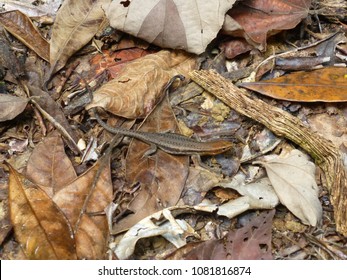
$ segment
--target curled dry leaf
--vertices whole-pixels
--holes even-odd
[[[9,200],[11,221],[13,225],[16,237],[22,248],[26,256],[30,259],[76,259],[75,244],[74,236],[72,230],[68,221],[64,215],[58,207],[45,192],[36,185],[32,183],[26,178],[9,165],[10,170],[9,181]]]
[[[66,215],[72,226],[75,234],[77,255],[79,259],[103,259],[105,252],[108,233],[108,227],[106,215],[101,215],[106,207],[112,202],[112,184],[110,176],[110,168],[109,159],[101,158],[106,161],[102,165],[99,160],[95,165],[68,185],[55,194],[53,199]],[[98,179],[94,187],[94,177]],[[102,168],[101,173],[98,175],[99,168]],[[90,215],[95,213],[99,215]]]
[[[47,61],[49,61],[49,51],[50,47],[48,42],[43,38],[38,29],[32,22],[28,16],[18,11],[9,11],[11,12],[0,13],[0,23],[14,36],[29,48],[42,58]]]
[[[164,50],[154,54],[150,54],[135,61],[129,63],[119,74],[117,78],[105,84],[95,92],[92,103],[87,106],[87,109],[100,106],[113,114],[127,118],[134,118],[145,117],[153,108],[161,93],[163,88],[172,76],[179,74],[188,75],[188,73],[196,67],[196,61],[195,56],[190,55],[183,52],[172,52]]]
[[[104,11],[101,6],[108,4],[111,0],[65,0],[63,3],[57,14],[55,22],[53,26],[50,51],[50,62],[51,66],[50,75],[51,75],[63,68],[70,57],[72,55],[91,40],[98,30],[104,18]]]
[[[192,1],[170,0],[138,0],[128,1],[127,5],[121,0],[112,1],[106,13],[112,27],[140,38],[164,48],[181,49],[197,54],[204,52],[207,46],[216,36],[223,24],[225,14],[233,5],[236,0],[226,0],[210,1],[198,0]]]
[[[10,120],[14,118],[24,111],[28,103],[28,99],[10,95],[8,94],[0,94],[0,122]]]
[[[75,170],[70,160],[65,153],[64,144],[59,133],[55,131],[44,139],[44,141],[36,146],[29,159],[27,166],[26,174],[31,181],[41,186],[51,198],[56,192],[57,192],[77,177]]]
[[[322,217],[322,207],[318,198],[319,189],[315,181],[315,165],[309,161],[307,156],[298,150],[292,150],[287,157],[273,159],[266,162],[255,162],[264,166],[271,182],[282,204],[284,205],[305,224],[316,226]]]

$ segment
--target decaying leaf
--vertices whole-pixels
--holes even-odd
[[[65,153],[64,144],[59,133],[55,131],[44,139],[44,141],[36,146],[29,159],[27,166],[26,174],[31,181],[41,186],[51,198],[56,192],[57,192],[77,177],[75,170],[70,160]]]
[[[50,60],[51,68],[50,73],[51,75],[63,68],[70,57],[73,54],[89,42],[98,30],[104,18],[104,11],[101,6],[108,4],[111,0],[65,0],[63,3],[57,14],[55,22],[53,26],[50,51]]]
[[[226,237],[220,240],[211,240],[199,244],[188,253],[182,256],[183,259],[196,260],[267,260],[272,259],[271,248],[271,240],[272,220],[275,213],[275,209],[270,211],[262,211],[259,215],[255,215],[248,220],[248,223],[241,228],[235,231],[230,231]]]
[[[310,71],[304,71],[294,72],[275,79],[248,83],[242,83],[241,86],[261,93],[268,96],[278,99],[293,101],[310,102],[343,102],[347,101],[347,81],[346,77],[347,73],[347,68],[339,67],[326,67],[326,68]]]
[[[43,38],[38,29],[32,22],[28,16],[19,11],[9,11],[11,12],[0,13],[0,22],[8,31],[29,48],[42,58],[47,61],[49,61],[49,43]]]
[[[103,211],[112,201],[112,184],[110,176],[110,165],[108,159],[106,165],[101,165],[99,161],[91,168],[81,175],[75,180],[55,194],[53,199],[66,215],[73,228],[75,234],[77,255],[78,259],[104,259],[104,255],[106,250],[106,244],[108,236],[108,227],[106,215],[102,215]],[[92,187],[99,168],[102,168],[100,175],[93,189]]]
[[[32,183],[26,178],[9,165],[10,170],[9,179],[9,196],[10,214],[17,240],[21,245],[26,256],[30,259],[76,259],[75,244],[74,236],[72,230],[68,221],[64,215],[58,207],[45,192],[36,185]]]
[[[294,28],[302,19],[306,18],[310,7],[311,0],[292,0],[288,1],[280,0],[269,0],[265,1],[261,0],[246,0],[242,1],[239,1],[239,4],[229,11],[226,17],[226,21],[223,27],[223,31],[233,36],[243,36],[248,42],[248,43],[264,51],[266,44],[266,38],[271,35],[275,34],[282,30],[286,30]]]
[[[126,259],[133,254],[137,241],[142,238],[146,238],[161,235],[176,246],[178,248],[185,245],[185,237],[189,235],[194,235],[194,231],[185,221],[173,219],[177,214],[188,213],[198,211],[212,212],[216,209],[216,205],[207,205],[205,206],[175,206],[163,209],[145,218],[130,228],[120,241],[118,245],[115,249],[115,253],[119,259]]]
[[[0,122],[10,120],[14,118],[24,111],[28,103],[28,99],[15,96],[7,94],[0,94]]]
[[[112,80],[101,87],[95,92],[92,103],[87,106],[87,109],[99,106],[113,114],[127,118],[134,118],[145,117],[153,108],[161,93],[163,88],[172,76],[179,74],[188,75],[188,73],[196,67],[196,63],[195,56],[190,55],[183,52],[172,52],[164,50],[154,54],[150,54],[135,61],[129,63],[119,74],[116,79]]]
[[[315,165],[309,161],[307,156],[298,150],[292,150],[287,157],[280,157],[270,160],[267,162],[256,162],[262,164],[265,168],[269,178],[282,204],[283,204],[296,216],[304,223],[309,225],[316,226],[321,219],[322,215],[322,207],[318,198],[319,189],[315,181]]]
[[[127,2],[119,0],[112,1],[106,13],[112,27],[140,38],[164,48],[181,49],[197,54],[204,52],[207,46],[215,37],[223,24],[225,14],[233,5],[236,0],[226,0],[210,1],[198,0],[192,1],[170,0],[135,0]]]

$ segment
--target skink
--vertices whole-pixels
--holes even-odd
[[[132,137],[151,145],[151,148],[146,153],[146,155],[152,154],[158,148],[170,154],[181,155],[190,155],[194,154],[205,155],[214,155],[222,153],[228,150],[232,147],[232,143],[224,140],[214,140],[203,142],[190,138],[180,134],[172,133],[147,132],[130,130],[122,128],[111,127],[101,119],[94,107],[93,109],[95,118],[100,125],[106,130],[114,134],[120,134],[124,136]],[[179,78],[182,79],[182,76],[175,76],[168,83],[164,90],[166,92],[175,79]]]

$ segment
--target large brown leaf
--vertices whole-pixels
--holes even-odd
[[[117,78],[105,84],[94,93],[93,102],[87,106],[87,109],[99,106],[116,115],[128,118],[134,118],[145,117],[153,108],[158,99],[161,95],[163,88],[172,76],[179,74],[188,75],[188,73],[196,67],[196,60],[194,56],[178,51],[177,52],[164,50],[154,54],[150,54],[135,61],[129,63],[119,74]]]
[[[0,23],[13,35],[42,58],[47,61],[49,61],[49,43],[43,38],[38,29],[26,15],[19,11],[9,11],[11,12],[0,13]]]
[[[29,179],[33,182],[41,186],[51,198],[56,192],[57,192],[77,177],[76,173],[70,160],[65,153],[64,144],[59,133],[56,131],[47,136],[42,143],[36,146],[28,161],[26,173]]]
[[[72,226],[75,234],[77,255],[79,259],[103,259],[105,256],[108,233],[108,225],[105,215],[100,215],[104,210],[112,201],[112,184],[110,176],[110,166],[109,159],[104,167],[98,162],[91,168],[68,185],[55,194],[53,199],[66,215]],[[99,168],[103,168],[94,188],[92,188],[94,179]],[[99,213],[99,215],[91,215],[94,213]]]
[[[188,174],[188,156],[177,156],[171,155],[159,150],[149,157],[144,155],[150,147],[149,145],[134,139],[129,147],[126,162],[126,181],[132,185],[138,182],[140,183],[140,188],[135,195],[135,197],[131,202],[128,207],[134,214],[128,216],[117,223],[114,228],[115,232],[124,230],[129,228],[142,219],[162,209],[175,205],[179,199]],[[141,131],[154,132],[162,132],[166,131],[179,132],[174,113],[173,113],[169,103],[168,98],[165,98],[161,104],[155,108],[153,112],[146,118],[140,129]]]
[[[51,68],[50,73],[51,75],[63,68],[70,57],[73,54],[81,48],[91,40],[98,30],[104,18],[104,12],[101,6],[108,4],[111,0],[65,0],[63,3],[57,14],[55,22],[52,31],[50,54],[50,58]]]
[[[9,196],[10,214],[16,237],[23,249],[26,256],[30,259],[76,259],[75,246],[75,240],[69,222],[61,211],[48,195],[36,185],[32,183],[26,178],[9,165],[10,170],[9,181]]]
[[[181,49],[197,54],[204,52],[208,44],[215,38],[223,23],[225,14],[232,6],[236,0],[227,0],[209,1],[199,0],[191,1],[169,0],[140,0],[126,1],[116,0],[111,3],[109,8],[106,13],[112,27],[136,36],[164,48]]]
[[[347,101],[347,81],[346,77],[347,73],[347,68],[339,67],[327,67],[322,69],[310,71],[302,71],[296,72],[274,79],[256,82],[246,83],[241,84],[244,87],[256,91],[268,96],[278,99],[293,101],[310,102],[343,102]]]

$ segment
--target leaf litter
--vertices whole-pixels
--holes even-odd
[[[66,0],[58,11],[53,26],[47,25],[47,16],[54,20],[59,1],[50,1],[51,11],[39,3],[36,9],[29,3],[8,2],[22,11],[10,14],[28,24],[24,30],[16,20],[4,24],[9,32],[1,34],[0,102],[0,159],[7,159],[13,166],[0,164],[0,174],[9,174],[10,180],[0,186],[10,194],[2,197],[2,204],[10,204],[10,212],[0,217],[4,225],[8,214],[15,233],[10,239],[18,241],[25,255],[16,258],[43,259],[132,259],[214,259],[331,258],[343,258],[341,246],[345,241],[342,235],[323,234],[321,243],[316,240],[314,231],[344,233],[342,207],[336,207],[342,196],[337,185],[331,190],[330,175],[325,169],[326,181],[315,174],[315,166],[302,151],[287,147],[290,137],[275,138],[271,133],[258,133],[265,128],[234,112],[234,106],[222,105],[201,86],[190,81],[191,71],[200,68],[214,69],[240,83],[243,77],[254,83],[243,82],[242,86],[258,90],[272,98],[270,103],[279,110],[283,109],[308,122],[320,133],[325,131],[316,115],[343,125],[345,108],[318,104],[307,107],[304,102],[330,102],[343,101],[346,40],[343,34],[334,31],[328,17],[321,27],[328,35],[323,40],[317,32],[315,20],[304,29],[313,44],[300,47],[302,41],[293,30],[308,14],[311,1],[241,1],[219,1],[221,9],[216,10],[216,5],[197,2],[199,11],[180,1],[131,1],[130,5],[114,1],[74,1]],[[233,149],[221,155],[202,157],[200,161],[193,156],[191,165],[188,157],[172,155],[159,150],[150,156],[143,156],[150,147],[142,141],[112,138],[96,124],[90,111],[91,107],[98,107],[99,112],[112,126],[124,122],[135,130],[168,133],[172,132],[230,139],[234,144]],[[166,97],[163,88],[171,77],[178,74],[186,76],[185,85],[173,84]],[[343,142],[344,130],[328,138],[339,144],[340,153],[345,153]],[[332,242],[337,246],[325,246],[327,254],[316,255],[312,245]],[[80,149],[90,138],[93,145],[91,157],[83,155]],[[93,100],[81,101],[86,95],[86,83],[93,92]],[[3,239],[1,257],[6,257],[7,240]],[[284,147],[288,152],[287,157],[275,156]],[[290,35],[285,43],[281,36],[283,29]],[[21,216],[30,221],[30,226],[23,230],[24,221]],[[144,42],[125,34],[121,30],[148,41]],[[234,43],[239,47],[236,53],[230,50]],[[107,27],[107,18],[117,30]],[[320,90],[311,90],[318,80]],[[265,110],[258,110],[258,116],[266,116]],[[28,55],[24,66],[19,58]],[[251,160],[255,160],[260,166],[251,166]],[[243,71],[246,65],[255,72]],[[235,57],[233,62],[227,61],[225,57]],[[251,50],[251,55],[237,56]],[[215,57],[218,45],[222,51]],[[239,138],[230,136],[236,131]],[[261,158],[266,152],[273,155]],[[48,41],[51,51],[47,56]],[[338,87],[343,94],[334,91]],[[206,51],[207,55],[196,55]],[[145,248],[155,248],[152,252]]]

